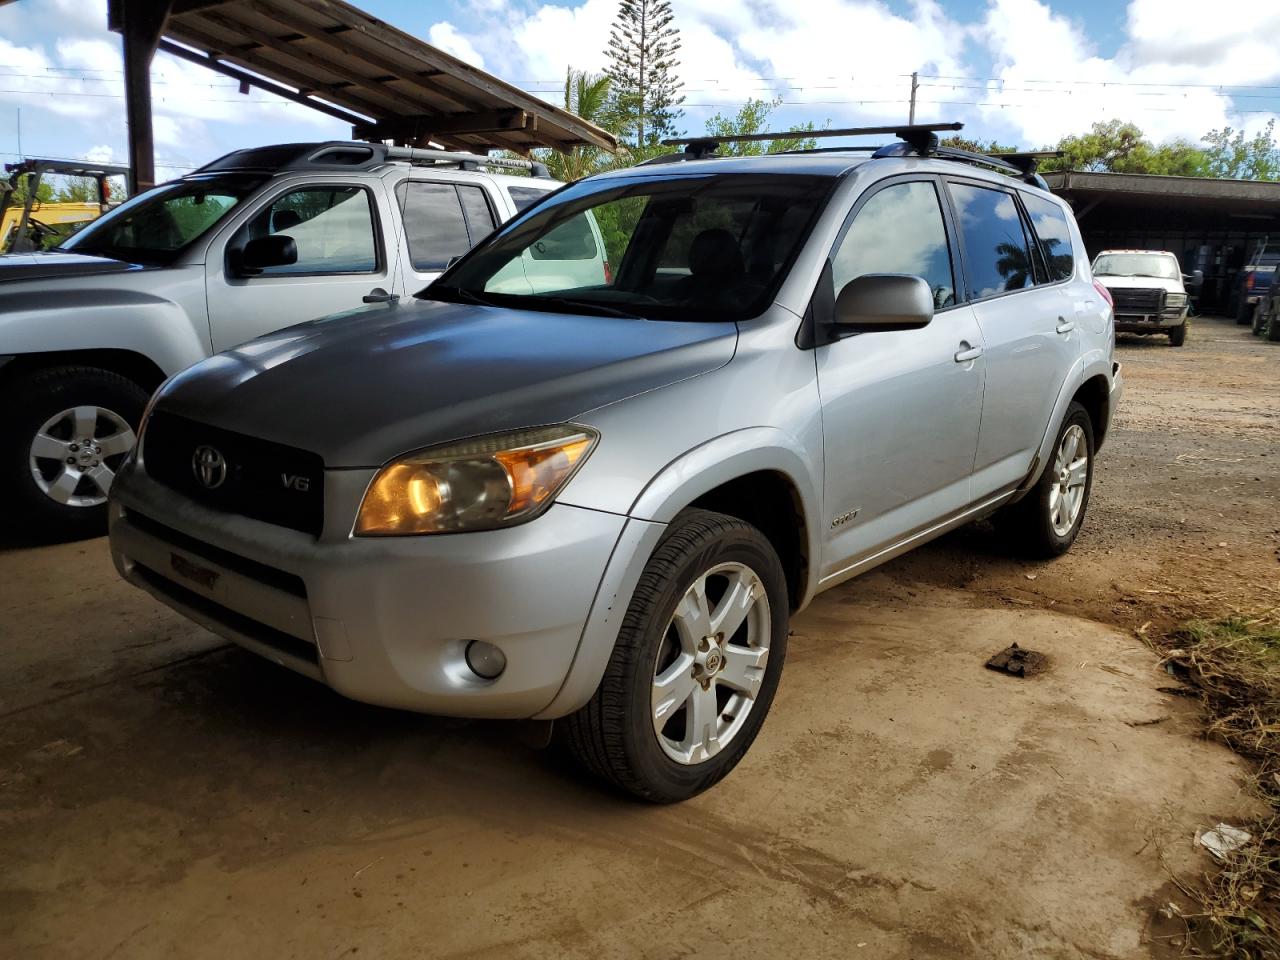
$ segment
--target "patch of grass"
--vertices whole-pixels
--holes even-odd
[[[1209,733],[1257,764],[1256,787],[1277,813],[1242,827],[1253,836],[1249,843],[1228,856],[1216,873],[1197,886],[1178,882],[1183,891],[1198,907],[1182,915],[1188,926],[1190,948],[1201,956],[1251,960],[1273,960],[1280,955],[1280,623],[1272,617],[1254,618],[1233,617],[1214,621],[1192,621],[1166,639],[1162,652],[1169,671],[1197,689],[1208,713]]]

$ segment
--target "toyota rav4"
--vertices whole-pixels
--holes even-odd
[[[490,236],[414,299],[293,327],[231,349],[175,375],[153,398],[135,450],[112,486],[111,549],[122,576],[216,633],[355,699],[411,710],[472,717],[555,719],[557,736],[594,772],[650,801],[680,801],[714,784],[736,765],[760,731],[782,675],[790,618],[821,592],[965,523],[995,512],[1020,546],[1041,557],[1067,551],[1084,522],[1095,463],[1121,390],[1109,298],[1093,277],[1071,210],[1008,162],[940,149],[929,128],[910,128],[872,157],[832,151],[747,158],[705,158],[707,144],[657,163],[591,177],[559,190]],[[599,241],[612,268],[602,280],[531,293],[504,281],[521,258],[586,258]]]

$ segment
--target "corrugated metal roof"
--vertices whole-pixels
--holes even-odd
[[[584,144],[614,150],[616,138],[572,114],[456,58],[340,0],[228,0],[224,2],[193,3],[183,12],[173,12],[164,31],[165,38],[273,81],[296,88],[308,98],[337,107],[351,115],[354,137],[424,145],[429,140],[448,147],[475,151],[502,147],[525,155],[533,146],[567,149]]]

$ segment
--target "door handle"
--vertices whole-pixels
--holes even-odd
[[[1075,325],[1073,321],[1066,320],[1064,317],[1059,317],[1056,327],[1056,332],[1060,334],[1066,334],[1072,331]]]
[[[977,346],[972,346],[966,341],[962,341],[960,345],[960,349],[954,356],[955,363],[965,363],[974,360],[983,355],[983,349],[981,345]]]
[[[362,298],[362,302],[367,304],[391,302],[399,300],[398,295],[391,294],[381,287],[376,287]]]

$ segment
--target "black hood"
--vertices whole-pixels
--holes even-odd
[[[0,255],[0,282],[90,275],[117,272],[136,268],[132,264],[108,258],[56,252],[31,252]]]
[[[370,467],[417,448],[488,433],[566,421],[595,407],[711,371],[733,358],[737,332],[734,323],[667,322],[416,301],[372,308],[291,327],[200,362],[174,378],[165,389],[158,406],[191,419],[321,454],[327,467]]]

